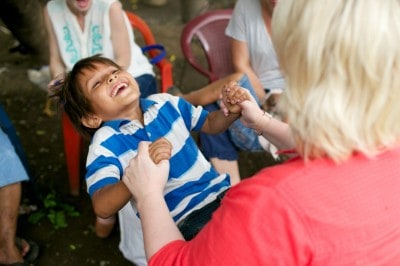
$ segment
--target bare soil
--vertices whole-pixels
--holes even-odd
[[[60,116],[48,117],[43,112],[47,93],[29,81],[27,75],[27,69],[38,67],[29,55],[10,52],[16,41],[11,34],[4,29],[0,31],[0,103],[4,106],[15,126],[27,155],[32,178],[32,182],[24,185],[24,194],[25,204],[38,203],[40,209],[50,211],[52,208],[41,205],[46,196],[53,195],[57,204],[65,204],[73,207],[80,213],[79,217],[66,217],[67,227],[57,229],[46,217],[35,224],[29,223],[27,214],[20,216],[19,223],[18,235],[35,240],[41,247],[40,258],[33,264],[42,266],[53,265],[99,265],[104,266],[133,265],[124,259],[118,249],[119,237],[117,226],[109,239],[103,240],[96,237],[93,231],[93,225],[94,217],[90,201],[82,181],[81,192],[78,197],[74,197],[69,194],[69,185],[63,149]],[[208,82],[185,63],[180,50],[179,39],[181,30],[184,25],[181,15],[181,0],[169,0],[165,6],[159,7],[152,7],[136,0],[121,1],[125,9],[132,11],[144,18],[155,34],[157,41],[165,46],[170,60],[173,64],[175,82],[184,92],[199,88]],[[270,157],[263,153],[252,154],[241,152],[240,163],[241,174],[243,178],[250,176],[263,167],[271,163]],[[231,7],[233,1],[209,1],[209,9]],[[64,209],[63,214],[69,214]]]

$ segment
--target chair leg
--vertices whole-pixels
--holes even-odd
[[[62,122],[64,141],[64,148],[67,167],[69,179],[70,187],[70,193],[75,196],[78,196],[80,191],[80,158],[82,142],[82,138],[73,126],[71,121],[65,113],[63,113],[62,118]]]

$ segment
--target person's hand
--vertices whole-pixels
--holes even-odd
[[[137,205],[149,197],[156,196],[162,196],[166,182],[167,182],[169,170],[169,161],[164,159],[157,164],[154,162],[150,156],[149,151],[150,142],[143,141],[139,143],[137,156],[131,160],[128,166],[125,170],[122,180],[132,194],[136,204]]]
[[[154,142],[149,145],[149,153],[151,158],[155,164],[157,164],[161,161],[170,159],[172,151],[172,144],[165,138],[160,138]]]
[[[237,114],[241,113],[241,107],[237,104],[249,99],[250,101],[251,97],[248,91],[248,90],[245,89],[241,87],[235,82],[230,82],[222,87],[222,100],[223,104],[221,108],[225,114],[229,113],[233,113]]]
[[[264,113],[264,112],[258,105],[255,101],[244,101],[240,103],[239,104],[242,109],[242,112],[241,121],[245,126],[250,128],[255,129],[257,128],[257,124],[263,119]]]

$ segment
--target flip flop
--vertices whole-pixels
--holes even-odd
[[[23,243],[24,241],[29,245],[29,249],[28,251],[23,257],[25,261],[26,262],[20,262],[23,263],[32,262],[36,260],[39,255],[39,253],[40,249],[38,244],[33,241],[28,239],[25,239],[18,237],[16,239],[16,244],[18,248],[22,251],[23,247]],[[27,265],[29,265],[30,264],[25,264]],[[25,265],[24,264],[20,264],[23,265]]]

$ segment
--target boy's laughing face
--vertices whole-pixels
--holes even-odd
[[[116,119],[139,119],[131,116],[139,112],[132,112],[136,108],[140,109],[139,102],[140,92],[138,84],[134,78],[129,73],[114,66],[99,64],[95,64],[95,68],[83,70],[79,78],[79,83],[86,98],[92,107],[95,116],[99,117],[103,122]]]

